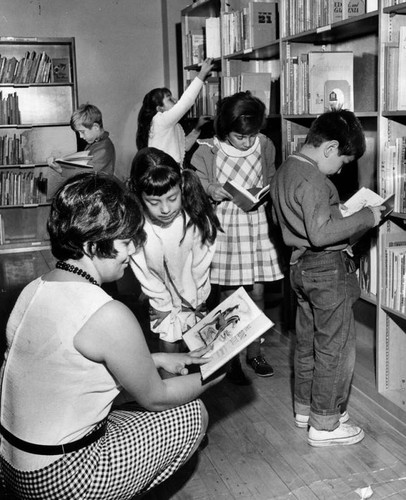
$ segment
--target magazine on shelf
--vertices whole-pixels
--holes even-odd
[[[61,166],[67,168],[73,168],[77,167],[86,168],[94,168],[89,163],[93,156],[89,154],[89,151],[80,151],[68,154],[54,160],[57,163]]]
[[[211,345],[214,347],[204,356],[211,358],[208,363],[200,366],[202,379],[205,380],[261,335],[271,328],[274,324],[255,304],[242,286],[222,302],[206,316],[184,334],[183,339],[190,350],[193,350]]]
[[[269,190],[269,185],[261,188],[252,188],[248,190],[239,185],[233,180],[227,180],[223,186],[226,191],[230,193],[233,197],[233,202],[242,209],[247,212],[256,208],[266,201]]]

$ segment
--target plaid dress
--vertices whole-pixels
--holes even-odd
[[[201,427],[201,414],[199,401],[195,400],[187,404],[160,412],[150,412],[139,409],[133,409],[128,405],[123,409],[112,411],[108,418],[106,434],[96,442],[78,451],[67,454],[44,468],[32,471],[20,471],[11,466],[5,459],[0,457],[1,480],[7,492],[22,500],[98,500],[130,500],[137,494],[143,493],[167,479],[185,462],[200,433]]]
[[[231,201],[223,201],[217,207],[217,215],[224,232],[219,232],[217,237],[216,250],[212,263],[211,274],[211,283],[225,286],[232,286],[251,285],[257,282],[275,281],[283,277],[278,258],[277,251],[268,234],[269,229],[264,204],[254,211],[245,212]],[[220,144],[216,159],[217,179],[222,184],[228,179],[233,179],[238,184],[247,189],[263,186],[260,144],[258,138],[251,149],[247,151],[240,151],[234,148],[235,156],[231,156],[224,151],[226,146],[229,150],[231,146]]]

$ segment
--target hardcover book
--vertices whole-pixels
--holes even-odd
[[[272,77],[271,73],[263,73],[247,72],[243,72],[240,76],[240,91],[250,91],[252,95],[258,98],[265,104],[266,110],[266,115],[269,115],[271,98],[271,89]]]
[[[322,114],[328,107],[325,101],[325,86],[327,81],[347,81],[350,89],[350,95],[346,109],[353,110],[353,52],[347,51],[338,52],[336,51],[311,51],[308,55],[308,79],[309,101],[309,114]]]
[[[223,186],[224,189],[230,193],[233,197],[233,202],[243,210],[247,212],[253,210],[257,208],[266,201],[269,190],[269,185],[262,188],[252,188],[248,190],[239,185],[233,180],[227,180]]]
[[[80,168],[94,168],[88,162],[94,157],[88,153],[90,151],[80,151],[65,155],[62,157],[54,159],[56,160],[54,161],[63,167],[68,168],[82,167]]]
[[[271,328],[274,324],[255,304],[243,287],[240,287],[182,336],[190,351],[212,345],[212,349],[204,356],[210,359],[208,363],[200,366],[202,379],[205,380],[261,335]]]
[[[275,41],[278,37],[278,17],[277,2],[258,2],[254,1],[249,3],[248,10],[248,47],[252,48],[253,47],[263,46]]]

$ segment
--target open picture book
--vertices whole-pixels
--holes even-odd
[[[255,304],[243,287],[240,287],[183,335],[183,339],[190,350],[193,350],[207,346],[213,346],[212,350],[204,356],[211,360],[206,364],[200,366],[202,380],[206,379],[261,335],[271,328],[274,324]]]
[[[393,211],[394,207],[395,195],[393,194],[389,196],[385,199],[370,189],[369,188],[361,187],[356,193],[345,202],[340,208],[343,217],[349,216],[357,212],[363,208],[369,206],[378,206],[385,205],[386,209],[383,213],[383,218],[387,217]]]
[[[255,209],[260,205],[266,201],[269,190],[269,185],[262,188],[252,188],[248,190],[243,187],[239,185],[233,180],[227,180],[223,186],[223,188],[233,196],[233,202],[243,210],[247,212],[251,210]]]
[[[89,154],[89,151],[80,151],[68,154],[54,160],[57,163],[61,166],[67,168],[73,168],[77,167],[84,168],[94,168],[89,163],[93,156]]]

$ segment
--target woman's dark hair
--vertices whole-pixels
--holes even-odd
[[[221,141],[225,141],[227,136],[231,132],[235,132],[244,135],[256,134],[262,129],[265,123],[265,112],[266,108],[264,103],[258,98],[253,96],[249,91],[244,92],[238,92],[231,96],[224,98],[219,104],[217,115],[214,125],[216,134]]]
[[[148,139],[152,120],[157,111],[157,107],[163,105],[163,99],[167,96],[171,96],[171,92],[168,88],[162,87],[164,88],[156,88],[147,93],[144,98],[143,103],[138,115],[138,126],[136,136],[136,145],[138,150],[139,150],[148,146]]]
[[[184,230],[194,225],[200,230],[203,244],[207,241],[211,244],[215,241],[220,224],[209,198],[196,174],[192,171],[187,169],[181,170],[177,162],[168,154],[156,148],[150,147],[139,151],[133,159],[129,184],[129,188],[138,198],[145,207],[142,196],[143,192],[149,196],[162,196],[177,185],[181,186],[182,198],[182,208],[191,218]]]
[[[366,148],[365,137],[362,126],[359,120],[352,111],[342,109],[325,112],[314,120],[310,128],[306,138],[306,143],[315,147],[319,146],[326,141],[336,140],[339,144],[338,149],[340,155],[352,156],[356,159],[360,158],[364,153]]]
[[[114,240],[132,238],[136,247],[142,246],[146,238],[143,228],[144,222],[143,212],[138,201],[119,184],[113,177],[97,173],[83,173],[68,179],[58,190],[54,196],[48,221],[47,226],[51,242],[52,253],[58,260],[79,259],[85,254],[95,255],[101,258],[113,258],[117,253],[113,245]]]

